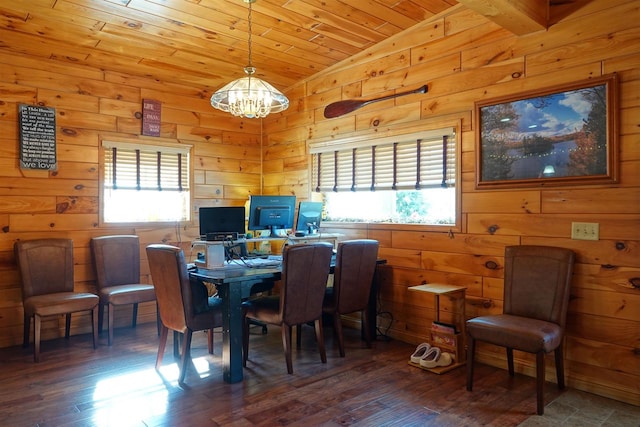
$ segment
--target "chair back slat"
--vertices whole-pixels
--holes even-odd
[[[90,242],[93,256],[93,260],[97,284],[99,288],[122,285],[140,283],[140,248],[138,235],[112,235],[92,238]]]
[[[328,243],[316,243],[287,246],[283,253],[283,265],[282,278],[283,286],[281,298],[281,313],[284,324],[297,325],[316,320],[322,315],[322,305],[330,268],[332,253],[332,245]]]
[[[575,253],[567,248],[528,245],[506,247],[505,254],[504,299],[504,313],[537,319],[552,322],[564,327],[566,318]]]
[[[167,328],[180,332],[187,331],[187,317],[192,314],[188,309],[193,309],[185,302],[191,300],[188,274],[183,251],[179,248],[173,246],[160,244],[148,245],[146,249],[153,284],[155,289],[157,302],[161,320]]]
[[[24,299],[34,296],[62,292],[74,292],[73,243],[71,239],[37,239],[26,241],[17,241],[14,247],[16,257],[22,280],[22,290]]]
[[[346,314],[365,309],[369,302],[369,296],[375,271],[379,244],[377,240],[361,239],[342,242],[338,245],[335,268],[334,293],[334,299],[338,313]]]

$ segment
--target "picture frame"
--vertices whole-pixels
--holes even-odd
[[[617,96],[618,86],[616,73],[566,85],[552,87],[475,103],[476,159],[476,189],[482,189],[565,186],[595,184],[614,184],[618,182],[618,116]]]

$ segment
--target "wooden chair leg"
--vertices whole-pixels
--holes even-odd
[[[512,348],[506,348],[507,357],[508,369],[509,374],[512,378],[515,374],[514,367],[513,350]]]
[[[39,362],[40,347],[41,329],[41,318],[38,314],[34,314],[34,362]]]
[[[208,337],[208,350],[209,354],[213,354],[214,352],[213,332],[213,328],[207,331]]]
[[[467,391],[472,391],[473,381],[474,366],[475,346],[475,342],[474,338],[467,334],[467,359],[466,363],[467,371],[467,382],[466,387]]]
[[[242,366],[247,367],[247,361],[249,358],[249,319],[245,310],[243,308],[242,315]]]
[[[138,305],[138,303],[133,303],[132,320],[132,328],[136,328],[137,324]]]
[[[159,308],[156,301],[157,327],[157,332],[159,337],[161,332],[162,326],[162,322],[160,314]]]
[[[98,329],[99,333],[102,333],[104,320],[104,308],[105,304],[100,303],[99,305],[99,309],[98,316],[99,316]]]
[[[243,323],[242,327],[243,327],[242,333],[243,337],[243,366],[246,367],[247,362],[248,358],[248,354],[249,334],[249,318],[245,317],[243,319]]]
[[[554,352],[555,358],[556,371],[558,388],[562,391],[565,387],[564,376],[564,361],[562,343]]]
[[[92,322],[93,346],[94,349],[96,349],[98,344],[98,335],[99,331],[98,330],[99,316],[98,311],[99,313],[99,304],[91,310]]]
[[[369,325],[370,321],[368,313],[366,309],[361,311],[361,315],[362,321],[362,325],[364,328],[364,333],[365,341],[367,345],[367,349],[372,347],[372,342],[371,331]]]
[[[289,375],[293,373],[292,363],[291,340],[291,327],[282,323],[281,332],[282,330],[282,339],[284,352],[287,366],[287,371]]]
[[[157,357],[155,367],[158,371],[161,365],[165,350],[168,336],[168,328],[161,324],[159,343]]]
[[[24,326],[23,343],[23,347],[26,348],[29,346],[30,336],[30,329],[31,315],[25,314],[24,317]]]
[[[65,324],[65,338],[68,339],[70,335],[71,316],[71,313],[67,313],[66,315]]]
[[[176,331],[173,331],[173,354],[175,359],[179,359],[180,357],[180,349],[182,334]]]
[[[182,353],[180,363],[180,372],[178,380],[178,385],[183,385],[185,379],[189,364],[191,363],[190,350],[191,343],[192,337],[192,331],[187,329],[187,331],[183,335],[182,349]]]
[[[322,318],[315,320],[315,325],[316,339],[317,341],[322,363],[326,363],[327,359],[326,355],[326,351],[324,339],[323,327],[322,322]]]
[[[544,351],[541,351],[536,354],[536,375],[537,409],[537,415],[543,415],[544,411],[544,399],[543,395],[545,379],[545,356]]]
[[[108,324],[108,346],[112,345],[113,338],[114,322],[115,305],[110,303],[109,305],[108,303],[108,320],[107,318]]]
[[[334,326],[334,334],[338,340],[339,351],[340,357],[345,357],[344,343],[344,339],[341,320],[340,314],[338,312],[334,312],[333,316]]]

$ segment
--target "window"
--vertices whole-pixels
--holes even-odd
[[[447,225],[455,225],[457,216],[456,169],[457,146],[454,127],[402,135],[381,137],[367,140],[363,138],[352,140],[309,144],[312,157],[312,190],[322,194],[327,221]]]
[[[104,157],[104,177],[103,182],[102,219],[104,223],[159,222],[189,221],[190,217],[189,158],[190,146],[157,146],[120,142],[103,141]]]

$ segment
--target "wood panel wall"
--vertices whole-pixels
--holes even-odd
[[[381,255],[390,261],[381,276],[379,328],[392,337],[416,344],[426,340],[428,328],[435,316],[433,299],[408,293],[407,287],[424,283],[449,283],[467,286],[466,317],[502,311],[504,247],[508,245],[539,244],[572,248],[578,255],[572,287],[566,343],[566,377],[569,386],[640,405],[640,180],[640,15],[638,2],[626,0],[596,0],[547,30],[518,37],[461,6],[403,33],[293,88],[289,93],[292,107],[280,117],[267,119],[265,130],[268,140],[264,157],[264,183],[269,191],[310,197],[308,139],[336,139],[365,134],[377,135],[402,126],[432,126],[435,122],[461,121],[461,190],[462,228],[452,235],[419,227],[396,227],[388,225],[324,225],[327,231],[344,233],[344,238],[367,237],[381,241]],[[474,102],[586,79],[617,72],[620,80],[620,183],[613,186],[572,186],[538,189],[476,190]],[[323,118],[324,105],[341,99],[370,98],[414,88],[426,83],[430,86],[428,94],[377,103],[337,119]],[[600,241],[571,240],[570,233],[572,221],[600,223]],[[479,361],[506,367],[504,350],[484,345],[479,347]],[[533,376],[535,371],[533,358],[520,352],[516,370]],[[444,301],[441,318],[452,319],[451,302]],[[548,359],[547,381],[555,381],[553,359]]]
[[[261,190],[261,125],[259,121],[232,119],[210,107],[208,95],[194,88],[148,80],[31,57],[0,54],[0,347],[22,344],[23,314],[20,283],[13,252],[15,240],[54,237],[73,238],[76,290],[96,292],[89,245],[90,237],[111,234],[137,234],[141,237],[142,282],[151,283],[144,247],[151,243],[182,244],[188,256],[192,255],[190,242],[198,237],[197,211],[200,206],[243,206],[251,193],[259,194]],[[150,144],[177,143],[191,145],[193,208],[192,221],[165,225],[160,228],[139,228],[132,225],[106,226],[99,224],[99,180],[100,144],[103,139],[145,142]],[[19,169],[18,104],[35,104],[56,108],[58,171],[25,170]],[[142,98],[161,101],[161,134],[158,138],[141,136]],[[43,340],[62,336],[64,325],[63,317],[50,319],[43,323]],[[71,334],[90,332],[89,315],[73,315]],[[155,303],[140,307],[139,322],[155,322]],[[130,324],[131,306],[116,311],[116,327]]]
[[[265,119],[264,131],[258,121],[234,119],[211,110],[207,96],[197,89],[26,56],[0,55],[0,347],[19,345],[22,339],[22,309],[19,279],[12,250],[15,240],[64,236],[74,239],[75,277],[77,290],[96,290],[87,243],[92,236],[134,232],[142,238],[143,280],[150,279],[143,248],[147,243],[165,242],[181,244],[189,254],[191,241],[198,234],[194,223],[171,224],[161,228],[105,227],[99,224],[99,143],[104,138],[192,144],[194,209],[201,205],[242,205],[250,193],[279,193],[310,197],[307,139],[340,137],[404,126],[423,126],[450,121],[462,122],[461,149],[462,229],[451,238],[447,233],[413,227],[352,225],[325,229],[344,233],[345,238],[366,237],[378,239],[388,263],[382,274],[380,327],[391,336],[414,344],[425,340],[427,327],[433,318],[433,300],[408,296],[407,287],[425,282],[443,282],[467,285],[466,317],[501,311],[502,271],[486,268],[488,260],[502,267],[504,247],[511,244],[546,244],[569,247],[578,253],[569,317],[566,372],[569,386],[640,405],[640,291],[629,282],[640,275],[640,23],[636,0],[596,0],[546,31],[518,38],[463,7],[424,23],[287,91],[292,103],[287,113]],[[583,79],[615,72],[620,76],[620,185],[609,186],[487,191],[476,191],[473,107],[475,101]],[[59,167],[57,172],[27,171],[18,168],[17,105],[23,103],[56,107]],[[323,106],[338,99],[376,96],[429,83],[429,94],[378,103],[350,115],[330,120],[322,118]],[[140,111],[143,97],[162,101],[162,133],[160,138],[141,137]],[[570,240],[571,221],[599,222],[601,240],[593,242]],[[479,348],[480,360],[504,367],[504,356],[499,350],[483,346]],[[45,324],[43,339],[63,336],[61,318]],[[532,375],[532,359],[518,354],[518,371]],[[88,318],[74,319],[72,333],[89,333]],[[154,308],[149,305],[141,308],[142,321],[155,322]],[[117,312],[116,326],[127,324],[129,315]],[[442,317],[450,316],[451,305],[443,300]],[[548,380],[553,381],[552,363],[549,359]],[[488,231],[488,225],[499,225],[495,234]]]

